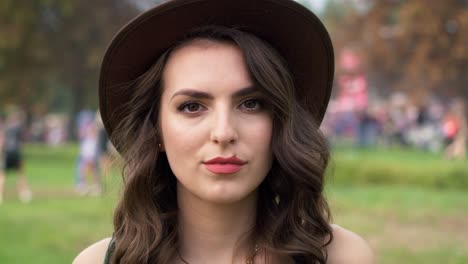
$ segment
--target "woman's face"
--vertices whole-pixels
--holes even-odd
[[[163,144],[170,166],[178,181],[178,195],[190,195],[206,201],[217,203],[230,203],[242,200],[252,194],[264,179],[271,167],[272,161],[271,139],[272,129],[272,118],[262,99],[260,91],[255,88],[248,72],[240,49],[235,45],[204,40],[197,40],[174,51],[168,59],[163,75],[164,86],[161,101],[159,118]],[[233,160],[211,160],[218,158],[238,158]]]

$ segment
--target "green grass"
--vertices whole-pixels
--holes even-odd
[[[335,150],[333,168],[329,173],[330,180],[326,190],[334,218],[334,222],[363,236],[375,250],[379,263],[419,263],[430,264],[443,263],[454,264],[468,263],[468,199],[466,186],[460,186],[447,182],[442,188],[422,176],[442,178],[437,172],[445,175],[458,170],[463,172],[461,183],[465,182],[468,175],[466,165],[462,162],[445,161],[436,155],[417,152],[366,150],[356,151],[343,148]],[[73,145],[56,148],[28,145],[25,154],[26,173],[33,189],[34,197],[30,204],[23,204],[18,201],[15,190],[15,177],[9,174],[7,178],[7,191],[4,204],[0,206],[0,263],[70,263],[79,252],[91,243],[110,235],[112,231],[112,214],[119,187],[119,176],[115,175],[106,181],[108,192],[101,198],[79,197],[73,193],[74,165],[77,147]],[[397,167],[384,180],[378,180],[378,171],[386,171],[392,167]],[[362,171],[374,176],[361,176]]]
[[[112,189],[99,198],[83,197],[78,196],[73,192],[74,176],[74,165],[78,150],[76,144],[57,148],[50,148],[39,145],[28,145],[25,152],[25,171],[33,192],[33,201],[27,205],[19,202],[15,188],[15,178],[13,173],[7,173],[7,187],[4,204],[0,206],[0,263],[70,263],[79,251],[83,249],[93,241],[109,236],[112,232],[112,215],[117,195],[118,185],[118,175],[111,179],[106,180],[106,185]]]
[[[443,191],[404,186],[397,187],[379,186],[357,186],[339,187],[333,186],[326,191],[332,208],[334,222],[339,224],[362,235],[369,242],[376,252],[380,263],[468,263],[468,199],[465,192],[457,190]]]
[[[29,204],[24,205],[17,202],[5,203],[0,209],[0,226],[2,226],[0,233],[0,263],[70,263],[77,253],[93,240],[108,236],[111,232],[111,209],[113,204],[101,199],[77,198],[38,199]]]
[[[388,149],[384,151],[373,149],[361,149],[341,148],[337,147],[332,153],[332,158],[328,173],[331,183],[339,185],[367,185],[371,184],[382,185],[401,185],[432,188],[439,189],[468,189],[468,160],[444,160],[441,154],[427,153],[414,150]]]

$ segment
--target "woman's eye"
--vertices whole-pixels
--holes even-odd
[[[202,106],[200,104],[193,102],[189,102],[181,105],[178,109],[179,111],[189,113],[196,113],[202,110]]]
[[[244,101],[243,100],[242,104],[241,104],[244,109],[248,111],[253,111],[261,109],[261,102],[257,99],[248,99]]]

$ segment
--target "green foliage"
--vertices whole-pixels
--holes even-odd
[[[1,1],[0,6],[0,103],[10,103],[21,104],[28,110],[37,105],[44,105],[50,107],[64,107],[68,109],[51,109],[76,113],[78,109],[85,107],[97,108],[97,82],[100,64],[104,51],[112,37],[125,22],[135,15],[137,11],[130,1],[119,0],[87,1],[36,0],[34,1]],[[65,101],[65,104],[58,105],[56,101]]]

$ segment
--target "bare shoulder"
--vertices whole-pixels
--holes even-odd
[[[332,224],[333,232],[333,239],[331,243],[327,248],[328,252],[328,264],[340,264],[344,263],[349,264],[375,264],[375,257],[372,250],[367,242],[362,238],[358,235],[342,227]]]
[[[106,252],[111,239],[110,237],[109,237],[95,243],[90,246],[81,252],[74,260],[72,264],[103,264]]]

